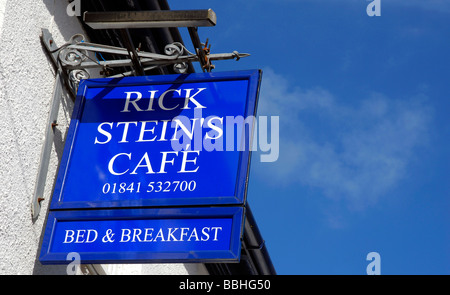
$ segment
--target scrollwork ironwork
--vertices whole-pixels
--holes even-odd
[[[90,77],[89,73],[86,71],[82,69],[76,69],[70,71],[68,76],[70,84],[70,87],[71,85],[72,89],[77,90],[79,85],[80,81],[84,79],[89,79]]]
[[[52,52],[57,52],[58,62],[64,71],[67,73],[73,92],[76,93],[78,85],[81,79],[85,79],[89,77],[88,68],[100,68],[102,75],[112,77],[119,77],[133,75],[134,71],[123,72],[119,74],[113,75],[113,68],[122,67],[133,67],[133,63],[126,48],[116,47],[86,42],[84,36],[80,34],[76,34],[67,43]],[[191,52],[180,42],[175,42],[165,46],[164,50],[164,54],[159,54],[140,51],[136,52],[145,71],[159,67],[172,65],[173,69],[176,73],[186,73],[190,62],[199,61],[199,55]],[[207,54],[208,64],[211,60],[238,59],[242,57],[248,56],[248,54],[241,54],[237,52],[221,54],[210,54],[208,49]],[[121,55],[125,57],[125,59],[105,60],[101,54]],[[100,60],[96,57],[102,56]]]

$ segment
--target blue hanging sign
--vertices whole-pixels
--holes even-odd
[[[139,77],[114,78],[83,80],[80,85],[50,209],[106,208],[233,204],[240,205],[245,203],[250,157],[251,137],[261,77],[261,70]]]
[[[69,254],[74,252],[79,255],[81,264],[98,263],[193,262],[234,262],[239,260],[243,219],[243,207],[220,207],[218,208],[173,208],[151,209],[78,210],[72,211],[60,210],[50,211],[41,251],[40,260],[41,264],[67,264],[73,261]]]

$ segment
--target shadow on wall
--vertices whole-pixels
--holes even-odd
[[[38,250],[36,254],[33,271],[33,275],[62,275],[67,274],[67,265],[42,265],[39,260],[43,239],[44,234],[48,218],[49,210],[45,210],[42,207],[41,213],[37,218],[44,218],[45,221],[41,230],[39,245]],[[54,174],[52,183],[53,185],[50,191],[50,195],[46,194],[45,199],[49,201],[47,201],[48,206],[49,206],[54,189],[56,182],[64,148],[65,140],[67,136],[68,129],[68,125],[70,122],[70,115],[69,118],[66,118],[67,122],[67,126],[65,129],[61,129],[65,127],[55,127],[54,131],[53,146],[57,156],[58,160],[58,167],[55,174]],[[67,93],[64,93],[60,99],[60,103],[62,106],[62,110],[60,106],[59,113],[71,114],[73,109],[73,103]],[[48,176],[46,186],[51,185],[48,181]],[[36,221],[34,219],[33,223]]]
[[[63,39],[67,41],[74,35],[80,33],[85,34],[77,17],[68,16],[66,11],[69,1],[65,0],[44,0],[43,2],[53,18],[50,27],[48,28],[50,32],[58,32]],[[39,261],[39,257],[41,249],[43,235],[45,230],[46,222],[44,222],[41,233],[41,237],[37,253],[33,270],[33,275],[63,275],[67,274],[67,265],[42,265]],[[56,127],[53,145],[58,156],[58,165],[60,163],[64,147],[64,141],[67,130],[60,130]],[[73,103],[68,95],[64,95],[61,98],[61,105],[59,113],[70,114],[73,107]],[[38,218],[45,218],[47,221],[48,209],[47,212],[41,210],[41,216]],[[55,175],[52,183],[55,183],[57,175]],[[63,45],[62,41],[56,44],[59,46]],[[70,115],[66,120],[70,121]],[[50,191],[53,192],[53,187]],[[48,199],[50,201],[50,195]]]
[[[53,17],[52,28],[48,28],[51,33],[57,29],[67,42],[73,35],[81,33],[86,36],[86,34],[82,28],[81,24],[76,16],[69,16],[67,13],[67,8],[69,4],[69,0],[44,0],[43,2],[47,8],[49,12]],[[59,47],[63,44],[58,44]]]

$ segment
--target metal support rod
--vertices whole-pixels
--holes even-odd
[[[199,57],[199,61],[201,65],[203,72],[208,71],[206,72],[210,72],[211,68],[207,61],[207,57],[205,51],[203,50],[201,42],[199,38],[197,28],[195,27],[188,27],[188,31],[193,44],[197,54]]]
[[[44,200],[44,192],[50,158],[54,136],[54,129],[56,125],[62,93],[63,93],[63,86],[64,82],[61,74],[59,70],[56,77],[55,89],[54,89],[51,107],[46,127],[46,132],[43,146],[41,151],[40,160],[40,164],[36,181],[35,188],[32,201],[32,219],[36,220],[40,212],[40,202]]]
[[[134,46],[132,42],[132,38],[131,37],[128,29],[120,29],[120,31],[123,41],[124,42],[129,54],[133,64],[136,75],[137,76],[143,76],[144,74],[144,70],[140,61],[138,57],[138,55]]]
[[[182,27],[207,26],[216,26],[217,18],[215,12],[211,9],[204,9],[202,10],[181,10],[137,11],[100,11],[90,12],[86,11],[83,16],[84,22],[92,28],[95,29],[112,29],[135,28],[159,28]]]

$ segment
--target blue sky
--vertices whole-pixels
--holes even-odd
[[[280,117],[280,155],[277,162],[260,163],[258,153],[253,155],[248,198],[278,274],[366,274],[366,255],[373,250],[381,255],[381,274],[450,274],[450,170],[450,119],[450,2],[442,0],[419,1],[381,0],[381,16],[370,17],[365,13],[369,1],[361,0],[332,1],[326,0],[173,1],[170,9],[197,9],[212,8],[217,14],[217,27],[198,29],[201,40],[209,38],[213,54],[236,51],[251,53],[250,57],[236,61],[217,61],[215,71],[258,69],[264,70],[258,114]],[[190,44],[186,31],[181,29],[186,44]]]

